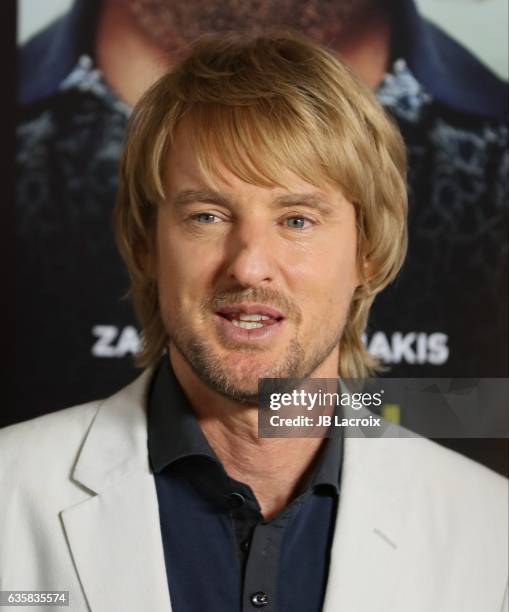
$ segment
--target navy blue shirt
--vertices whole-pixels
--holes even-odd
[[[326,439],[314,470],[290,504],[270,520],[264,520],[256,496],[248,485],[230,478],[202,431],[170,366],[168,359],[164,358],[154,376],[149,395],[148,414],[148,452],[155,479],[169,588],[173,612],[244,612],[263,608],[265,612],[320,612],[326,589],[330,552],[338,503],[342,445],[341,437]]]

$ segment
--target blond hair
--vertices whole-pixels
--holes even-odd
[[[131,293],[136,313],[142,327],[142,347],[137,359],[138,366],[154,364],[164,351],[168,338],[160,313],[156,280],[147,271],[146,262],[155,249],[154,228],[157,205],[166,198],[163,186],[165,170],[177,127],[183,123],[205,177],[217,175],[219,162],[243,181],[266,186],[281,185],[281,178],[288,169],[315,186],[326,181],[338,186],[355,206],[358,232],[358,262],[369,261],[370,277],[355,291],[341,341],[339,374],[348,377],[364,377],[376,371],[380,364],[368,352],[362,341],[370,307],[376,294],[395,278],[406,255],[407,235],[406,155],[401,136],[370,90],[362,84],[327,50],[300,36],[281,32],[255,35],[226,34],[206,36],[195,44],[186,58],[168,72],[147,91],[136,106],[130,121],[120,172],[120,182],[114,218],[117,243],[131,278]]]

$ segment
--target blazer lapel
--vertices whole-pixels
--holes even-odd
[[[332,548],[327,590],[323,611],[330,612],[345,610],[352,612],[379,611],[406,612],[410,603],[398,597],[398,585],[405,573],[406,554],[405,547],[408,543],[408,536],[405,532],[405,507],[398,503],[398,499],[410,484],[410,471],[394,460],[395,445],[401,444],[416,443],[415,439],[372,438],[346,437],[345,444],[338,514]]]
[[[72,478],[92,493],[90,499],[62,511],[61,516],[73,561],[91,612],[138,612],[143,609],[158,612],[171,612],[155,485],[148,463],[145,405],[150,371],[147,371],[136,381],[101,405],[88,433],[73,471]]]
[[[90,492],[91,498],[60,512],[73,561],[91,612],[138,612],[143,609],[158,612],[171,612],[155,485],[148,463],[146,413],[146,394],[151,371],[147,370],[140,378],[101,405],[86,437],[72,473],[72,479]],[[405,571],[404,545],[409,536],[405,532],[404,508],[397,499],[411,482],[411,470],[397,463],[403,453],[394,453],[395,445],[417,442],[411,439],[347,437],[345,441],[339,509],[332,549],[324,612],[347,610],[351,612],[379,611],[406,612],[408,603],[398,598],[398,581]]]

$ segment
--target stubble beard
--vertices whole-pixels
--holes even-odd
[[[147,36],[167,52],[177,51],[191,43],[203,34],[237,30],[251,30],[264,31],[276,28],[288,28],[301,32],[323,45],[331,45],[345,35],[354,24],[365,17],[372,8],[377,4],[376,0],[212,0],[205,2],[194,0],[124,0],[138,24]]]
[[[270,365],[263,371],[258,372],[259,376],[253,384],[253,381],[243,383],[237,376],[228,371],[210,344],[196,337],[187,337],[186,333],[174,329],[170,331],[169,336],[170,340],[200,380],[208,387],[226,398],[245,404],[252,405],[258,404],[258,378],[281,378],[304,379],[310,377],[340,343],[343,330],[343,324],[335,335],[331,333],[329,341],[325,338],[321,345],[314,348],[311,354],[307,353],[304,346],[295,337],[291,339],[284,356],[277,364]],[[264,351],[244,349],[244,353],[249,352],[263,354]]]

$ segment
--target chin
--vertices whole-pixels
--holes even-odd
[[[286,371],[276,365],[285,360],[270,358],[266,355],[243,353],[238,352],[227,356],[218,362],[220,366],[212,370],[208,370],[205,374],[206,380],[203,376],[204,372],[200,372],[203,381],[225,397],[247,404],[258,404],[258,391],[259,379],[266,378],[277,378],[288,375]]]
[[[260,356],[240,354],[228,358],[223,361],[223,370],[225,377],[231,380],[232,384],[247,389],[257,389],[258,385],[258,379],[263,378],[278,377],[277,370],[274,365],[278,361],[275,359],[260,359]]]
[[[254,373],[253,370],[246,371],[242,368],[238,368],[231,369],[224,367],[220,369],[202,371],[198,373],[202,381],[215,391],[227,398],[246,404],[258,404],[258,379],[264,377],[264,372]]]
[[[197,335],[190,339],[179,338],[178,334],[173,336],[172,341],[175,346],[201,381],[209,387],[224,396],[245,403],[258,403],[258,384],[260,378],[296,378],[305,376],[305,360],[303,348],[296,340],[292,340],[284,349],[274,347],[270,350],[260,347],[248,349],[241,347],[235,347],[227,348],[216,342],[206,342]]]

